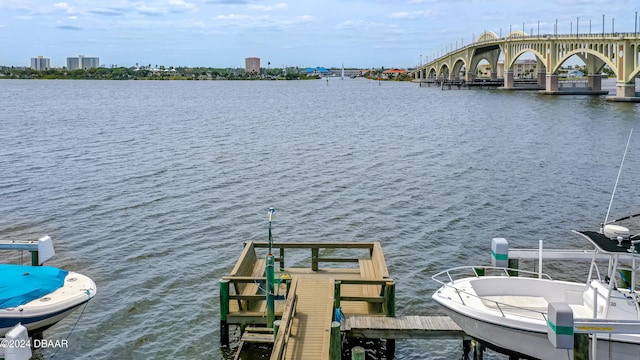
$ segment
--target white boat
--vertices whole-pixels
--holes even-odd
[[[38,266],[7,264],[0,264],[0,336],[2,336],[19,323],[26,327],[30,334],[42,332],[64,318],[94,297],[97,290],[96,285],[88,276],[50,266]],[[47,236],[36,242],[0,242],[0,249],[27,250],[33,251],[40,256],[39,265],[54,254],[51,239]]]
[[[559,281],[539,272],[530,272],[514,269],[478,266],[452,268],[431,277],[442,285],[432,297],[467,334],[489,347],[501,352],[525,358],[544,359],[573,359],[573,349],[557,349],[549,339],[550,320],[548,311],[550,302],[568,304],[575,323],[584,325],[570,327],[571,331],[590,333],[590,352],[597,355],[597,359],[611,359],[615,360],[638,359],[640,355],[640,309],[635,283],[636,258],[640,256],[640,226],[632,224],[635,217],[631,216],[608,223],[598,231],[573,231],[589,241],[595,247],[587,282]],[[606,265],[606,269],[601,273],[598,266]],[[595,331],[598,341],[594,344],[592,340]],[[630,226],[636,226],[633,232],[638,235],[631,235]]]

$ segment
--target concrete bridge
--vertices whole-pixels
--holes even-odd
[[[514,64],[524,53],[532,53],[537,59],[538,86],[550,93],[559,93],[559,71],[564,62],[575,55],[585,62],[587,73],[587,89],[597,94],[601,89],[601,73],[606,64],[616,76],[616,93],[612,100],[629,101],[636,101],[640,100],[635,90],[635,79],[640,73],[640,33],[581,34],[563,35],[546,35],[532,36],[520,31],[515,31],[500,39],[494,32],[484,31],[476,42],[450,52],[419,67],[409,74],[416,80],[464,80],[468,82],[474,82],[479,63],[483,60],[488,61],[491,71],[491,80],[497,80],[498,58],[502,56],[504,63],[504,89],[514,88]]]

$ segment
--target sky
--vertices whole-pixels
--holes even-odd
[[[66,66],[66,58],[81,55],[99,57],[101,65],[109,67],[143,65],[232,68],[243,67],[245,57],[260,57],[262,67],[296,66],[300,67],[391,68],[412,68],[451,49],[474,41],[485,29],[506,37],[510,29],[543,34],[553,33],[557,23],[558,33],[602,33],[604,19],[605,32],[636,32],[637,23],[636,12],[640,10],[640,2],[635,0],[378,0],[175,0],[0,0],[0,66],[29,66],[31,58],[41,55],[50,59],[52,67]]]

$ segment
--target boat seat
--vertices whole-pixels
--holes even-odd
[[[482,304],[488,308],[497,310],[507,314],[536,318],[540,317],[540,313],[547,313],[548,307],[548,302],[544,297],[536,296],[484,296],[482,299]]]
[[[593,315],[592,310],[582,305],[570,304],[569,305],[571,309],[572,309],[574,318],[593,318]]]

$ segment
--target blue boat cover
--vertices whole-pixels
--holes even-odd
[[[63,286],[68,271],[48,266],[30,266],[7,264],[0,264],[0,308],[5,308],[14,307],[25,304],[33,300],[44,296]]]

